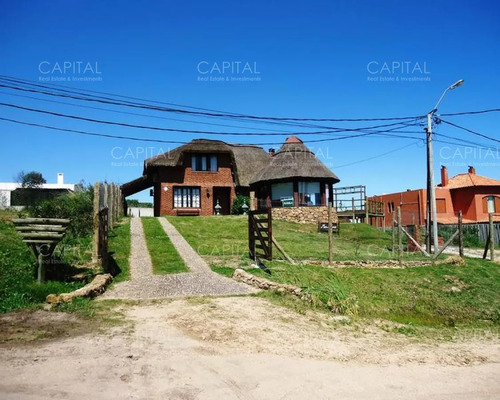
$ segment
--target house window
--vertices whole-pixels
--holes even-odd
[[[299,201],[299,205],[304,206],[316,206],[321,205],[321,197],[320,182],[298,182]]]
[[[282,183],[276,183],[271,185],[272,198],[273,202],[277,202],[272,205],[277,206],[293,206],[293,182],[284,182]]]
[[[174,187],[174,208],[200,208],[200,187]]]
[[[487,199],[487,212],[490,213],[494,213],[496,212],[495,201],[495,196],[488,196]]]
[[[443,199],[439,198],[437,199],[436,200],[436,212],[439,213],[446,213],[446,199]]]
[[[218,168],[217,155],[196,154],[191,155],[191,163],[192,171],[217,172]]]

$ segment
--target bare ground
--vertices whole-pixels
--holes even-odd
[[[346,324],[332,316],[311,312],[302,315],[284,308],[273,306],[265,299],[250,297],[205,298],[167,300],[120,306],[130,324],[110,328],[105,332],[90,331],[83,320],[73,315],[38,311],[31,316],[35,330],[68,326],[74,327],[55,338],[33,341],[29,346],[17,340],[4,341],[19,327],[28,332],[31,328],[28,317],[21,325],[12,314],[1,319],[0,344],[0,398],[5,399],[218,399],[429,399],[497,399],[500,395],[497,382],[500,358],[500,340],[494,337],[487,339],[471,338],[445,342],[419,340],[390,332],[391,324],[380,320],[370,324]]]

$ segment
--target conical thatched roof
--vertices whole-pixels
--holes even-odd
[[[271,158],[268,164],[258,173],[252,179],[251,184],[266,181],[279,181],[294,178],[317,179],[328,180],[332,183],[336,183],[341,180],[319,160],[316,157],[312,151],[305,146],[301,140],[293,136],[288,138],[283,146]]]

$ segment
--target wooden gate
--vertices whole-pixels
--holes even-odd
[[[106,273],[108,269],[108,208],[106,207],[98,212],[99,229],[98,240],[98,256],[101,260],[101,264]]]
[[[248,224],[249,234],[248,236],[249,240],[249,252],[252,259],[256,260],[257,257],[264,258],[268,260],[272,260],[272,213],[269,207],[266,211],[250,211],[249,214]]]

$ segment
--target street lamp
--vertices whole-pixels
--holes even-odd
[[[455,89],[463,84],[465,80],[461,79],[456,82],[445,89],[435,106],[427,115],[427,171],[428,180],[427,189],[428,194],[427,221],[429,221],[429,214],[432,213],[432,235],[431,234],[431,225],[428,223],[427,231],[428,237],[433,236],[434,255],[438,253],[438,235],[437,222],[436,201],[434,185],[433,153],[432,142],[432,129],[433,117],[437,110],[439,105],[448,91]],[[427,241],[427,246],[430,247],[430,240]]]

